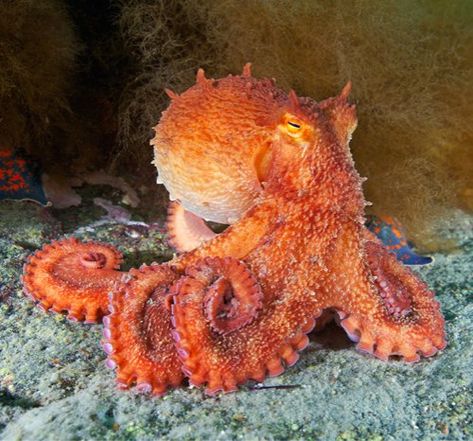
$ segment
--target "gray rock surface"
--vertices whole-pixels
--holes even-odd
[[[157,439],[204,440],[353,440],[473,440],[473,292],[471,278],[473,270],[473,232],[471,219],[459,216],[452,221],[452,228],[444,233],[446,237],[457,239],[457,250],[435,256],[435,262],[418,270],[438,296],[446,319],[449,344],[445,350],[433,357],[412,365],[397,361],[384,362],[357,352],[335,325],[312,337],[310,346],[302,354],[299,362],[279,377],[267,380],[263,385],[250,384],[231,394],[207,397],[197,388],[184,388],[172,391],[160,399],[115,390],[113,373],[104,367],[105,356],[100,347],[101,327],[71,323],[62,316],[42,313],[22,293],[19,280],[23,263],[31,251],[61,234],[58,224],[46,210],[24,202],[0,202],[0,439],[5,441],[22,440],[153,440]],[[80,237],[95,238],[116,244],[124,251],[127,267],[171,257],[159,225],[144,226],[116,224],[112,222],[80,229]],[[84,215],[77,226],[85,226],[93,220]]]

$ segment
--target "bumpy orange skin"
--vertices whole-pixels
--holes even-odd
[[[156,128],[156,137],[150,142],[154,147],[155,156],[154,163],[158,170],[158,183],[164,183],[170,194],[171,200],[179,200],[187,210],[207,220],[227,224],[235,223],[251,205],[261,190],[261,181],[266,173],[268,164],[266,154],[270,146],[272,133],[268,130],[268,125],[275,120],[274,115],[281,111],[281,107],[287,99],[284,92],[276,88],[271,80],[258,80],[249,76],[230,76],[217,80],[206,79],[201,72],[198,76],[197,84],[179,96],[174,96],[169,107],[163,114],[159,124]]]
[[[110,245],[94,242],[82,243],[73,237],[49,244],[29,257],[24,269],[23,280],[24,291],[44,310],[51,310],[55,312],[67,312],[68,318],[74,321],[84,321],[88,323],[97,323],[108,311],[108,294],[120,280],[122,275],[118,270],[122,261],[122,254]]]
[[[148,266],[144,265],[138,269],[133,269],[123,277],[122,284],[111,296],[110,315],[104,317],[104,338],[103,347],[108,356],[106,363],[109,368],[116,368],[118,386],[124,390],[135,384],[138,391],[162,395],[170,387],[180,386],[184,378],[181,368],[181,363],[176,352],[171,334],[172,327],[170,319],[169,288],[178,278],[177,272],[165,265],[160,266],[156,265]]]
[[[119,385],[126,388],[136,384],[140,390],[160,394],[188,377],[191,384],[206,385],[206,392],[232,391],[249,379],[263,380],[268,375],[277,375],[296,362],[302,349],[308,345],[308,334],[325,309],[337,312],[342,326],[360,349],[383,359],[395,354],[410,362],[418,360],[419,355],[430,356],[446,345],[443,319],[439,305],[424,283],[394,258],[364,227],[364,200],[359,179],[347,144],[356,125],[355,108],[347,102],[349,86],[338,96],[319,103],[279,91],[271,81],[252,79],[247,66],[241,76],[208,81],[200,71],[197,84],[174,100],[157,127],[154,158],[162,180],[182,206],[174,206],[169,221],[174,243],[185,252],[166,265],[146,267],[124,276],[108,271],[110,282],[122,278],[118,288],[109,282],[97,287],[86,280],[104,260],[95,253],[81,258],[84,244],[72,243],[63,248],[68,256],[76,249],[80,255],[66,258],[74,280],[81,280],[66,291],[57,279],[56,262],[64,258],[49,248],[33,257],[25,270],[25,286],[42,302],[63,293],[77,295],[84,288],[112,289],[110,316],[104,318],[104,348],[109,355],[108,366],[117,368]],[[208,231],[200,217],[233,224],[218,236]],[[186,216],[185,208],[195,214]]]
[[[203,259],[208,256],[231,257],[243,260],[264,291],[261,311],[251,323],[225,335],[217,334],[205,312],[206,289],[200,281],[187,277],[176,286],[173,310],[176,340],[186,372],[193,384],[206,384],[208,393],[234,390],[236,386],[251,378],[260,380],[267,375],[277,375],[298,359],[297,352],[305,347],[307,340],[306,333],[313,329],[315,319],[328,309],[337,311],[342,325],[360,350],[369,352],[382,359],[396,354],[410,362],[419,360],[419,354],[428,356],[445,347],[444,321],[433,295],[415,275],[396,260],[364,227],[364,200],[361,189],[361,179],[355,170],[348,146],[349,139],[356,125],[355,108],[347,102],[348,86],[339,97],[329,99],[319,104],[308,98],[289,97],[266,123],[267,132],[272,134],[269,156],[270,160],[261,190],[253,201],[253,207],[223,233],[176,259],[174,264],[182,270],[190,265],[205,266]],[[297,121],[302,130],[296,135],[287,127],[288,120]],[[226,124],[239,122],[231,119],[232,109],[228,108]],[[207,182],[208,187],[219,186],[219,180],[212,181],[212,175]],[[193,196],[202,202],[202,195],[197,188]],[[220,137],[229,130],[222,124]],[[186,231],[181,231],[180,240],[185,242]],[[182,149],[187,145],[184,138],[180,138]],[[173,122],[179,125],[179,114]],[[220,153],[224,158],[226,150],[222,149]],[[207,92],[194,90],[194,94]]]

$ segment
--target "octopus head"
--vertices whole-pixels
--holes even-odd
[[[277,138],[281,139],[285,143],[302,148],[305,148],[314,141],[314,125],[315,121],[310,117],[310,113],[304,112],[303,108],[299,106],[298,102],[293,101],[298,99],[292,90],[289,95],[290,100],[295,102],[285,110],[280,118],[277,128],[278,129]]]
[[[273,140],[271,146],[271,152],[272,160],[269,168],[268,181],[281,183],[285,188],[289,189],[295,186],[299,187],[304,185],[303,181],[311,180],[307,165],[307,161],[317,143],[319,129],[318,126],[317,115],[313,113],[313,109],[303,106],[303,100],[296,96],[295,92],[291,91],[288,96],[288,101],[280,108],[275,116],[274,131]]]
[[[312,187],[318,182],[324,182],[328,179],[332,179],[340,172],[347,169],[346,165],[351,165],[351,155],[348,145],[352,133],[356,126],[356,116],[355,107],[348,102],[348,96],[350,89],[349,83],[342,91],[339,96],[318,102],[310,98],[298,98],[293,90],[288,95],[287,101],[280,109],[276,117],[275,130],[272,146],[272,162],[269,170],[274,182],[284,182],[284,187],[291,190]]]

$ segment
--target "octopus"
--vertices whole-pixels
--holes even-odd
[[[159,182],[164,183],[172,199],[167,223],[170,240],[180,254],[167,263],[146,265],[124,272],[119,270],[123,256],[110,245],[68,238],[47,245],[28,258],[23,275],[24,290],[44,311],[65,312],[70,320],[103,324],[103,347],[107,355],[106,365],[116,371],[117,387],[159,395],[186,382],[191,385],[204,387],[207,394],[233,391],[249,380],[263,382],[266,377],[276,376],[297,362],[301,352],[309,343],[308,334],[333,316],[360,350],[385,361],[394,356],[410,363],[431,356],[446,346],[444,319],[433,293],[410,269],[402,265],[365,226],[362,180],[356,170],[348,144],[357,124],[355,105],[349,103],[350,83],[336,96],[320,102],[279,89],[273,80],[253,78],[248,63],[240,75],[211,80],[199,69],[196,83],[180,95],[168,90],[171,101],[155,129],[153,145]],[[206,221],[228,224],[227,229],[216,235]]]

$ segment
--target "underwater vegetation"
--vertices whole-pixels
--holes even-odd
[[[40,2],[33,0],[1,1],[0,29],[0,146],[7,148],[22,148],[33,152],[49,161],[57,160],[63,151],[69,147],[64,143],[75,130],[74,124],[76,120],[70,109],[71,82],[76,68],[76,60],[80,45],[73,28],[72,23],[62,2],[57,0],[44,0]],[[57,149],[57,144],[61,144],[61,149]]]
[[[10,0],[1,2],[0,33],[0,146],[4,148],[26,151],[39,163],[44,171],[55,174],[69,174],[73,169],[99,168],[104,162],[116,135],[116,103],[121,92],[121,82],[126,56],[122,49],[120,38],[114,34],[113,24],[116,18],[116,12],[111,2],[102,0],[95,2],[82,2],[78,0],[46,0],[39,2],[31,0]]]
[[[139,172],[150,183],[155,177],[149,144],[151,130],[170,101],[163,91],[167,87],[180,92],[192,85],[197,67],[203,67],[210,76],[218,77],[230,72],[239,73],[244,63],[252,62],[254,75],[277,78],[280,87],[320,100],[337,92],[348,79],[352,81],[359,122],[352,144],[357,167],[368,180],[363,186],[373,214],[394,216],[406,227],[410,237],[426,250],[442,246],[435,238],[435,227],[449,218],[451,209],[459,207],[471,212],[473,208],[473,131],[469,119],[473,113],[473,29],[473,3],[469,1],[441,2],[401,0],[397,2],[357,0],[323,2],[319,0],[221,0],[127,0],[98,1],[87,5],[74,0],[33,2],[29,0],[3,2],[0,23],[0,101],[1,105],[0,142],[7,148],[23,147],[40,159],[46,168],[54,164],[79,164],[86,168],[107,167],[122,174]]]
[[[364,189],[375,213],[395,215],[407,228],[410,234],[425,247],[435,247],[430,227],[447,216],[452,207],[472,208],[473,131],[468,119],[473,113],[473,59],[467,55],[473,51],[472,2],[430,2],[312,1],[188,1],[163,2],[154,0],[128,2],[120,17],[121,31],[132,47],[139,72],[128,85],[119,116],[120,142],[136,155],[141,150],[144,157],[148,157],[147,137],[167,99],[162,91],[163,85],[181,92],[192,83],[195,67],[205,67],[210,75],[218,76],[228,71],[239,72],[245,62],[252,61],[255,75],[277,77],[279,86],[296,89],[299,94],[321,99],[333,94],[350,78],[353,83],[353,94],[359,114],[359,124],[352,143],[357,166],[368,179]]]
[[[125,158],[131,158],[140,165],[150,157],[149,140],[152,136],[151,128],[155,125],[163,111],[169,103],[169,98],[163,90],[167,88],[183,90],[193,84],[197,68],[201,67],[216,72],[224,69],[223,61],[217,52],[217,47],[206,31],[206,18],[196,14],[197,2],[181,1],[150,1],[132,0],[123,2],[118,21],[120,36],[131,59],[130,72],[125,82],[118,112],[118,154],[114,156],[114,163],[119,163]],[[154,174],[154,169],[149,168],[148,172]]]

